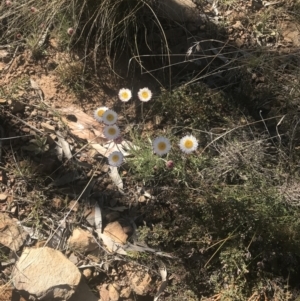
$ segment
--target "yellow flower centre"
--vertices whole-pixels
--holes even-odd
[[[110,128],[109,127],[108,132],[110,135],[115,135],[116,133],[116,129],[114,128]]]
[[[128,99],[129,97],[128,93],[127,92],[123,92],[121,95],[122,98],[124,99]]]
[[[166,148],[167,147],[165,142],[159,142],[157,146],[157,147],[160,151],[164,151]]]
[[[147,91],[143,91],[141,94],[142,98],[144,98],[144,99],[148,98],[149,95]]]
[[[106,110],[101,109],[99,111],[98,109],[97,115],[100,117],[102,117],[105,111]]]
[[[107,117],[108,122],[109,121],[113,121],[114,119],[114,115],[112,114],[108,114]]]
[[[119,156],[117,155],[113,155],[111,159],[112,161],[116,163],[117,162],[119,161]]]
[[[184,144],[185,148],[189,149],[193,147],[194,144],[192,140],[188,139],[184,142]]]

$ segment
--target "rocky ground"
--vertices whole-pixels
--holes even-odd
[[[26,44],[14,49],[0,46],[0,108],[1,112],[0,197],[0,300],[28,300],[30,295],[38,299],[81,300],[123,301],[140,300],[175,300],[174,291],[169,290],[168,286],[180,290],[182,275],[167,271],[174,262],[194,260],[193,251],[183,259],[170,248],[148,247],[143,240],[143,228],[152,229],[155,222],[155,209],[162,198],[167,197],[167,192],[157,196],[155,187],[144,187],[142,181],[138,183],[131,177],[130,170],[112,168],[107,163],[107,157],[113,150],[121,149],[126,157],[130,148],[135,147],[127,134],[140,117],[135,116],[138,109],[135,103],[123,108],[118,101],[117,92],[130,81],[116,76],[104,61],[99,67],[99,77],[89,75],[89,65],[82,64],[81,53],[71,54],[61,51],[55,38],[50,35],[46,48],[46,54],[37,59]],[[166,28],[165,35],[172,53],[183,55],[171,57],[173,83],[177,85],[184,80],[191,83],[200,78],[213,90],[229,85],[228,74],[218,73],[219,70],[228,70],[253,53],[260,47],[264,47],[271,53],[277,53],[286,57],[285,62],[279,61],[280,68],[289,68],[300,43],[298,24],[288,11],[294,6],[293,1],[240,1],[209,1],[198,7],[200,13],[194,14],[196,5],[191,2],[177,1],[188,12],[181,17],[176,13],[168,17],[186,26],[178,28]],[[125,135],[118,145],[109,143],[102,133],[103,126],[93,119],[93,110],[99,106],[111,107],[120,112],[120,126]],[[157,96],[160,92],[157,80],[160,71],[152,71],[156,79],[152,79],[149,75],[135,75],[133,88],[148,85]],[[249,69],[253,80],[258,85],[265,84],[264,74]],[[145,128],[150,132],[156,130],[156,120],[151,116],[145,120]],[[153,46],[160,42],[153,33],[149,38],[149,43]],[[84,78],[80,78],[84,67],[88,69]],[[177,214],[175,205],[168,214]],[[145,221],[148,211],[153,219]],[[145,58],[145,66],[151,65]],[[209,300],[219,300],[217,296]],[[265,108],[269,105],[259,104]],[[123,68],[122,75],[127,73]],[[218,27],[223,28],[216,33]]]

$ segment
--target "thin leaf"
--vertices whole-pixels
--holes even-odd
[[[102,233],[98,230],[96,230],[96,231],[98,235],[102,240],[105,245],[106,245],[107,249],[111,252],[113,252],[124,255],[127,255],[127,252],[124,250],[122,245],[118,243],[116,243],[113,239],[106,235]]]
[[[123,182],[119,174],[118,169],[117,167],[110,166],[110,168],[111,172],[109,174],[111,178],[115,184],[119,189],[123,190],[124,187]]]
[[[99,233],[102,233],[102,216],[101,209],[97,202],[95,204],[95,226],[97,231],[99,231]]]
[[[60,131],[56,132],[58,140],[58,144],[62,149],[64,155],[67,159],[71,159],[72,158],[72,154],[71,152],[69,143],[63,138],[61,133],[59,132]]]
[[[157,293],[156,294],[154,298],[154,301],[157,301],[162,293],[163,293],[167,286],[167,270],[165,265],[161,260],[160,263],[159,270],[162,280],[162,282]]]

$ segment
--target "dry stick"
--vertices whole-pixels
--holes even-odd
[[[284,119],[286,116],[287,115],[284,115],[277,124],[276,127],[276,131],[278,138],[280,141],[281,144],[281,135],[279,134],[278,127]]]

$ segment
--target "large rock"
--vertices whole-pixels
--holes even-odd
[[[27,295],[31,295],[32,299],[45,300],[68,300],[74,293],[81,279],[81,275],[77,267],[60,252],[56,250],[46,247],[41,248],[31,249],[28,248],[24,250],[15,267],[12,273],[13,284],[17,290]]]

